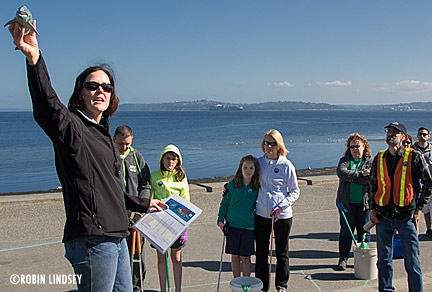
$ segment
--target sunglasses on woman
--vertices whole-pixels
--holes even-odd
[[[95,82],[87,82],[82,86],[87,90],[91,90],[89,91],[96,90],[100,87],[101,87],[104,92],[108,92],[108,93],[112,92],[114,87],[110,84],[105,84],[107,83],[102,84]]]
[[[262,143],[266,146],[272,146],[273,147],[277,145],[277,143],[275,142],[265,141]]]

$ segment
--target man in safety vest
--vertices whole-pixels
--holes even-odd
[[[113,141],[119,153],[122,163],[122,175],[125,191],[130,194],[142,198],[150,198],[150,170],[142,155],[131,146],[133,137],[132,129],[126,125],[121,125],[116,128],[113,138]],[[141,280],[144,281],[146,270],[144,259],[144,253],[142,248],[141,259],[141,276],[140,278],[139,256],[137,248],[134,254],[135,259],[132,272],[133,291],[142,291],[143,289]],[[129,251],[132,252],[131,248],[134,239],[133,234],[132,224],[140,218],[143,214],[128,211],[130,222],[129,232],[131,233],[127,240]],[[134,236],[139,236],[141,246],[144,247],[144,237],[140,236],[138,232]],[[132,261],[132,255],[130,255],[130,260]]]
[[[405,126],[397,121],[386,126],[386,141],[388,149],[380,152],[375,156],[371,170],[369,203],[370,207],[370,220],[376,224],[377,247],[378,253],[378,291],[395,291],[392,282],[393,273],[392,256],[393,235],[396,228],[400,237],[405,266],[408,277],[408,283],[409,291],[423,291],[422,274],[419,257],[419,243],[417,233],[421,210],[427,203],[431,194],[431,176],[427,165],[421,153],[411,148],[401,146],[406,137],[407,131]]]

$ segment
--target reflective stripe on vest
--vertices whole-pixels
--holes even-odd
[[[378,187],[378,191],[375,196],[376,203],[380,206],[388,205],[389,197],[386,197],[386,202],[384,202],[384,196],[386,192],[388,186],[392,185],[391,184],[390,177],[389,179],[388,175],[383,175],[384,173],[387,174],[387,167],[386,163],[383,163],[383,158],[385,151],[380,151],[378,157],[378,167],[379,165],[377,177],[379,178]],[[378,202],[377,200],[378,197]]]
[[[414,194],[411,173],[412,148],[405,148],[403,159],[400,159],[396,167],[393,180],[393,200],[394,204],[401,207],[409,205],[412,201]],[[384,206],[388,204],[390,200],[391,184],[391,180],[389,176],[385,157],[384,156],[385,151],[379,151],[377,165],[378,190],[374,198],[377,205]]]
[[[401,194],[399,198],[399,206],[404,206],[404,201],[406,193],[405,192],[406,175],[408,164],[409,166],[408,159],[409,157],[411,152],[406,150],[405,149],[404,158],[403,156],[402,170],[400,184],[400,194]]]

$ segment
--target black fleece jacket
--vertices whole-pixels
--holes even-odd
[[[62,186],[66,218],[63,242],[83,236],[101,236],[128,237],[128,220],[126,208],[133,211],[147,212],[150,200],[131,196],[124,192],[120,174],[120,159],[116,151],[109,133],[108,120],[102,120],[100,125],[86,117],[82,111],[73,108],[69,109],[60,102],[55,91],[51,85],[50,79],[42,54],[35,66],[27,64],[28,83],[33,105],[33,112],[35,120],[52,141],[55,154],[55,163],[58,176]]]

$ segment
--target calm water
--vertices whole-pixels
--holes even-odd
[[[176,144],[182,152],[184,167],[189,178],[228,176],[234,173],[242,156],[249,154],[261,157],[260,143],[263,133],[272,128],[278,129],[283,135],[289,152],[288,157],[298,169],[335,166],[344,151],[344,143],[349,133],[358,132],[369,139],[374,154],[379,150],[386,148],[384,140],[384,126],[393,121],[398,120],[404,123],[411,134],[415,134],[419,126],[432,127],[432,115],[427,112],[363,112],[357,111],[335,112],[319,112],[315,111],[305,112],[207,112],[119,112],[111,120],[111,134],[119,124],[129,124],[134,132],[133,146],[141,152],[152,170],[156,169],[160,154],[166,144]],[[50,141],[34,121],[31,112],[0,112],[0,157],[1,161],[0,184],[0,193],[56,189],[59,185],[55,170],[52,146]]]

